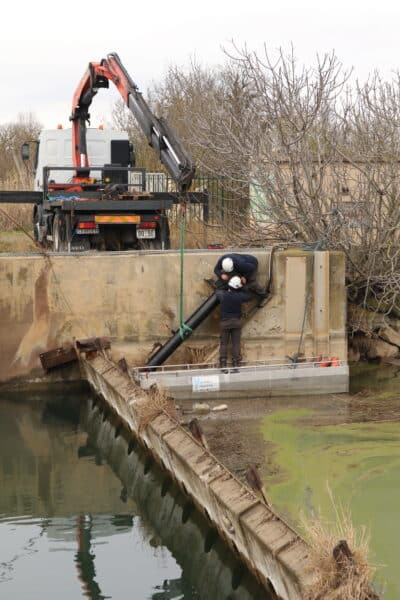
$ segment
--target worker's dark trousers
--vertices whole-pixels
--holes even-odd
[[[241,339],[241,319],[234,318],[232,319],[225,319],[221,321],[220,351],[220,362],[227,362],[229,340],[231,337],[232,343],[232,359],[237,365],[240,361],[241,357],[240,351]]]

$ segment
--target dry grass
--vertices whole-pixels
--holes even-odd
[[[197,218],[190,218],[185,227],[185,249],[199,249],[207,247],[208,244],[221,244],[228,245],[227,237],[223,227],[221,226],[206,224],[201,220]],[[181,227],[179,218],[174,217],[172,214],[169,221],[170,229],[171,248],[180,249],[180,239]]]
[[[188,364],[197,364],[207,362],[209,357],[219,346],[218,344],[209,344],[197,347],[193,346],[186,346],[185,351],[185,362]]]
[[[166,396],[163,390],[161,390],[156,386],[151,387],[146,393],[146,397],[144,401],[136,405],[136,409],[139,417],[139,431],[141,431],[147,427],[151,421],[153,421],[160,413],[166,413],[176,421],[178,417],[175,406],[175,403],[171,397]]]
[[[31,232],[32,226],[33,204],[26,204],[0,203],[0,231],[10,231],[18,229],[18,226],[23,228]],[[28,177],[26,181],[22,181],[16,176],[0,181],[0,190],[31,190],[34,182]]]
[[[317,574],[317,580],[312,586],[308,593],[307,600],[375,600],[379,597],[372,591],[371,582],[376,568],[371,565],[368,559],[369,551],[369,535],[364,527],[357,531],[352,522],[350,513],[341,506],[336,504],[329,489],[331,500],[334,507],[336,520],[332,523],[324,522],[318,519],[311,521],[303,517],[302,522],[305,535],[311,546],[313,569]],[[346,540],[352,554],[351,560],[342,561],[339,568],[333,554],[333,550],[340,540]]]
[[[33,208],[32,204],[10,204],[6,203],[4,204],[0,204],[0,231],[10,231],[18,229],[16,224],[30,232],[32,231],[32,220]]]
[[[185,248],[190,249],[194,249],[206,247],[204,227],[203,224],[195,221],[187,225],[185,231]],[[176,249],[180,249],[180,237],[181,233],[180,228],[180,223],[172,220],[170,223],[170,234],[171,248]]]
[[[37,252],[37,248],[31,239],[27,236],[21,231],[0,231],[0,253],[22,253]]]
[[[0,205],[0,252],[10,252],[25,253],[37,250],[36,246],[30,238],[23,230],[27,231],[31,236],[33,235],[32,228],[32,220],[33,208],[32,204],[20,204],[6,203]],[[5,189],[15,189],[11,186],[1,186]]]

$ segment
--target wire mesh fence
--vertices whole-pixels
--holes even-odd
[[[186,217],[188,222],[195,220],[212,225],[227,227],[233,224],[246,222],[248,216],[249,196],[249,191],[247,186],[236,185],[224,177],[217,177],[207,174],[199,174],[193,180],[188,197]],[[146,189],[150,192],[177,192],[176,185],[170,177],[162,173],[146,173]],[[208,197],[208,205],[190,202],[190,192],[206,192]],[[178,218],[179,206],[175,204],[170,214],[170,221],[174,222]]]

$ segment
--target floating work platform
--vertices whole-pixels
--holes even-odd
[[[316,395],[331,393],[346,393],[349,389],[349,368],[346,362],[336,360],[332,366],[325,366],[329,361],[320,362],[311,360],[305,362],[287,363],[269,360],[250,363],[245,363],[239,368],[228,367],[223,370],[212,363],[208,363],[180,365],[163,365],[156,367],[148,367],[134,368],[131,373],[136,382],[145,390],[156,384],[176,399],[183,399],[189,396],[194,399],[206,397],[220,399],[248,397]]]

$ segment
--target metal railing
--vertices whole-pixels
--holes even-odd
[[[146,172],[144,168],[113,166],[106,165],[104,166],[91,166],[86,168],[80,169],[76,167],[62,166],[63,167],[53,166],[45,166],[43,169],[43,192],[45,196],[48,192],[50,183],[55,176],[53,173],[63,172],[71,173],[71,176],[66,183],[72,182],[72,178],[75,173],[80,170],[84,170],[87,171],[87,177],[102,178],[104,173],[110,172],[118,174],[122,173],[126,174],[126,185],[128,189],[132,188],[136,191],[141,192],[146,192]]]
[[[159,374],[179,376],[182,375],[187,375],[189,371],[196,371],[207,370],[208,375],[216,372],[220,373],[221,369],[215,361],[209,363],[190,363],[171,365],[163,365],[148,367],[135,367],[131,369],[131,373],[136,380],[141,378]],[[266,366],[271,371],[286,369],[306,369],[323,367],[329,359],[316,360],[312,357],[308,357],[299,362],[290,361],[282,362],[282,359],[272,359],[248,361],[242,361],[239,367],[235,367],[240,369],[240,372],[256,372],[260,370],[265,370]],[[335,360],[335,366],[325,368],[333,368],[336,366],[347,366],[347,361],[343,360]],[[234,367],[229,365],[225,368],[230,369]]]

